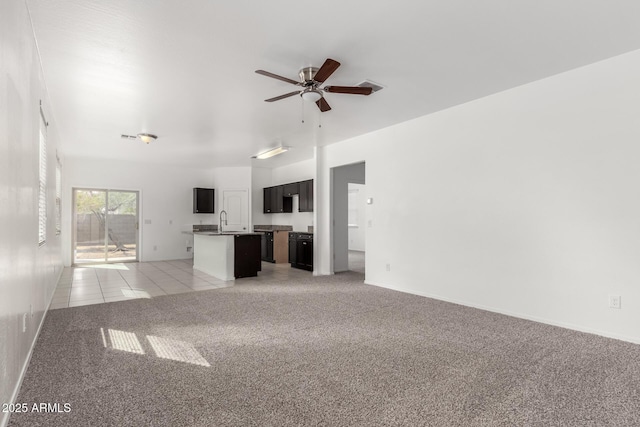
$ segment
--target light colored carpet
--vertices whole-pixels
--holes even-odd
[[[21,413],[12,415],[9,426],[487,426],[640,426],[640,346],[362,284],[363,275],[349,272],[329,277],[305,277],[289,281],[243,279],[230,288],[57,310],[48,313],[17,401],[30,404],[42,402],[70,403],[70,413]]]

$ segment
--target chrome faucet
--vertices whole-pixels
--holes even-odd
[[[223,233],[223,224],[226,225],[228,225],[227,217],[227,213],[225,210],[221,210],[220,212],[219,223],[219,233]]]

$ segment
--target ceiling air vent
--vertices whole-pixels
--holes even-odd
[[[371,87],[372,89],[372,93],[374,93],[384,88],[382,85],[376,83],[369,80],[366,80],[356,85],[359,87]]]

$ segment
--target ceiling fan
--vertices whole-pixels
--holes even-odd
[[[256,73],[302,87],[302,89],[264,100],[267,102],[272,102],[287,98],[298,94],[305,100],[315,102],[321,112],[329,111],[331,108],[324,97],[324,92],[335,93],[365,95],[369,95],[373,92],[371,87],[350,86],[321,86],[337,69],[342,64],[332,59],[328,58],[320,68],[314,67],[308,67],[302,68],[299,72],[300,82],[262,70],[255,70]]]

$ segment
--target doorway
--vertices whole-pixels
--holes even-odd
[[[331,218],[332,228],[333,272],[354,271],[365,274],[365,252],[366,222],[365,162],[353,164],[332,168],[332,182],[331,193],[332,207]]]
[[[133,261],[139,261],[139,195],[138,191],[95,189],[83,189],[73,188],[73,264]]]
[[[366,200],[365,196],[366,192],[366,186],[362,184],[350,182],[348,184],[348,270],[365,274],[365,219]]]

